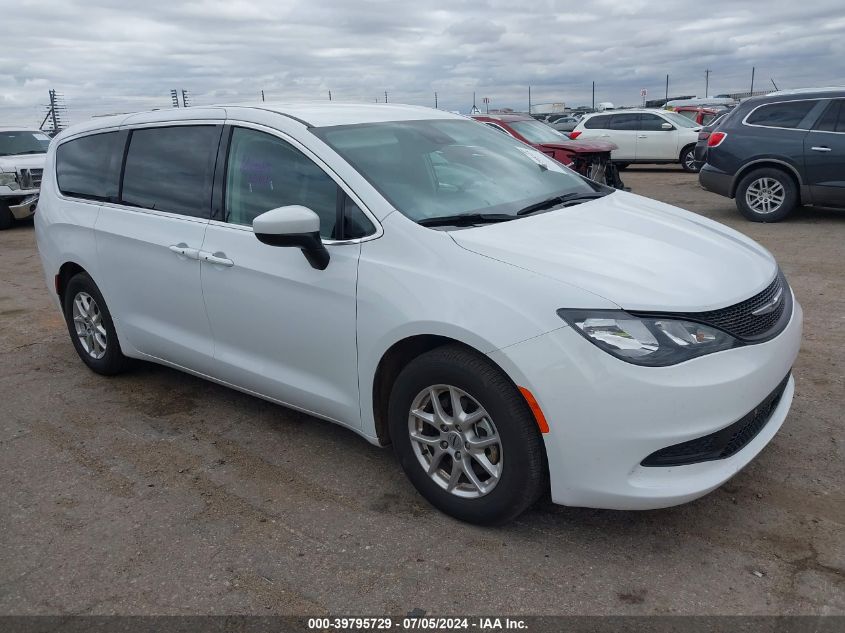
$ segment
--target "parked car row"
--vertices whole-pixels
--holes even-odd
[[[570,167],[575,171],[595,181],[617,188],[624,187],[616,165],[612,162],[611,157],[617,146],[602,139],[594,139],[589,141],[575,140],[528,115],[515,114],[485,115],[473,115],[473,119],[532,146],[561,163]]]
[[[739,210],[749,221],[774,222],[784,219],[798,204],[841,208],[845,207],[845,87],[812,91],[778,93],[747,99],[717,122],[713,129],[703,129],[696,153],[698,163],[704,163],[698,180],[705,189],[735,200]]]

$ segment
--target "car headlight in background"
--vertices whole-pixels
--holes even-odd
[[[638,317],[620,310],[577,310],[561,309],[556,312],[581,335],[605,351],[620,359],[634,364],[653,367],[673,365],[699,356],[731,348],[740,344],[734,337],[718,329],[699,323],[672,318],[648,317]]]
[[[13,190],[19,189],[19,185],[17,181],[16,175],[13,173],[4,173],[0,172],[0,186],[4,186],[8,187]]]

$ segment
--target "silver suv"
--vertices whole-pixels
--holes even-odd
[[[21,220],[30,217],[35,213],[47,149],[51,139],[40,130],[36,130],[6,127],[0,127],[0,230],[9,228],[15,219]]]

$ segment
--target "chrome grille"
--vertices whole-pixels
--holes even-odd
[[[22,189],[36,189],[40,188],[42,179],[43,169],[21,169],[19,172],[19,181]]]

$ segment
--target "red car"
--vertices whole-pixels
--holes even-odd
[[[618,188],[624,188],[617,169],[610,159],[611,151],[617,149],[617,145],[605,141],[583,140],[573,140],[562,133],[528,115],[516,114],[487,114],[471,116],[476,120],[530,145],[590,179]]]
[[[717,115],[726,110],[726,108],[720,108],[696,106],[676,106],[673,110],[678,113],[701,125],[708,125]]]

